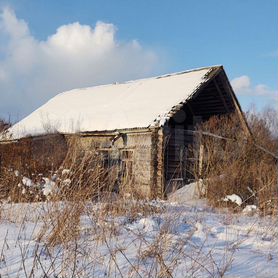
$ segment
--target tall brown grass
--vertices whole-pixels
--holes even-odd
[[[212,205],[217,206],[226,204],[223,200],[226,195],[237,194],[243,201],[243,206],[250,204],[254,204],[258,206],[264,214],[277,213],[278,196],[277,181],[277,158],[276,160],[278,140],[275,134],[275,130],[270,130],[269,125],[275,126],[274,118],[269,119],[253,113],[248,113],[247,118],[252,136],[246,134],[243,130],[237,115],[235,114],[227,116],[213,117],[206,122],[199,125],[197,131],[199,144],[203,145],[204,150],[202,170],[198,160],[195,166],[195,175],[197,179],[202,178],[206,188],[206,196]],[[272,109],[269,115],[274,115]],[[234,207],[238,208],[238,205],[232,204]],[[268,115],[267,113],[262,115]]]
[[[26,138],[22,139],[17,142],[12,142],[5,144],[0,144],[0,198],[8,198],[15,202],[26,201],[38,201],[40,198],[40,190],[43,185],[42,177],[51,177],[59,168],[64,159],[67,152],[67,145],[64,136],[59,134],[50,134],[43,138],[39,138],[35,139],[31,138]],[[29,177],[36,186],[29,187],[22,184],[22,177]],[[21,194],[22,192],[26,192],[26,194]]]

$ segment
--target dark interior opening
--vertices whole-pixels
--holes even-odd
[[[165,126],[166,142],[164,157],[165,169],[166,193],[193,181],[194,179],[193,166],[198,156],[198,143],[195,139],[192,131],[195,129],[197,124],[208,120],[211,116],[228,114],[235,111],[235,106],[232,98],[227,89],[227,80],[220,74],[207,83],[205,87],[198,92],[189,100],[173,115],[168,122],[167,126]]]

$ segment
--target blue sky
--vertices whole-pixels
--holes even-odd
[[[10,1],[0,0],[2,28],[0,23],[0,74],[2,64],[2,79],[1,94],[7,94],[0,106],[0,116],[9,113],[14,117],[21,118],[61,90],[69,89],[75,86],[85,86],[137,78],[209,65],[223,64],[245,111],[252,103],[261,108],[265,104],[277,105],[277,0],[219,0],[149,1],[145,0],[135,1],[104,1],[50,1],[32,0]],[[70,59],[74,56],[74,61],[57,64],[53,57],[60,58],[56,51],[64,53],[62,43],[70,43],[67,37],[75,33],[79,32],[78,40],[91,43],[92,47],[88,54],[90,62],[83,60],[78,61],[78,49],[85,54],[85,50],[79,45],[72,44]],[[95,32],[97,22],[102,22],[97,26],[104,45],[99,45],[96,38],[87,41],[89,27]],[[61,73],[64,67],[69,67],[86,72],[86,77],[78,78],[78,72],[69,72],[69,78]],[[21,70],[17,69],[13,63],[22,61],[22,55],[26,57],[31,54],[35,61],[31,64],[23,61]],[[29,99],[28,106],[19,101],[11,102],[18,97]],[[43,72],[51,84],[47,83],[43,78],[36,73]],[[104,50],[109,44],[109,53],[100,53],[97,47]],[[40,53],[43,51],[51,54],[53,61]],[[28,45],[22,50],[14,45]],[[97,58],[93,58],[92,52],[99,53]],[[92,76],[87,74],[88,69],[92,69]],[[7,6],[9,14],[3,14]],[[70,25],[79,21],[79,25]],[[108,69],[102,66],[106,62]],[[65,28],[57,30],[61,25]],[[16,30],[21,30],[20,36]]]

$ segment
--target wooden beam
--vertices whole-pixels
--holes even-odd
[[[230,111],[225,100],[221,91],[217,83],[216,78],[214,78],[213,81],[214,84],[221,99],[227,112],[229,113]]]
[[[186,105],[191,113],[193,117],[194,115],[195,117],[194,111],[191,106],[190,101],[186,103]]]
[[[224,70],[223,69],[222,73],[224,76],[225,77],[221,79],[222,81],[223,86],[227,89],[230,94],[231,97],[237,112],[239,116],[239,118],[242,124],[242,126],[247,136],[252,136],[251,130],[250,130],[248,125],[247,122],[246,118],[244,116],[239,103],[231,86],[228,80],[228,78]]]

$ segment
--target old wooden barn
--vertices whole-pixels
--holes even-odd
[[[197,124],[208,119],[214,115],[221,115],[236,112],[244,124],[244,119],[238,102],[224,70],[222,66],[212,66],[151,78],[127,82],[74,90],[59,94],[21,121],[8,130],[5,139],[16,141],[28,137],[38,142],[50,134],[57,132],[67,138],[73,135],[78,135],[78,144],[84,149],[96,148],[102,153],[107,165],[112,164],[117,166],[120,173],[126,177],[133,188],[149,197],[164,197],[165,192],[170,191],[174,185],[182,185],[191,181],[192,175],[188,169],[193,158],[188,149],[194,142],[194,129]]]

